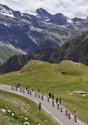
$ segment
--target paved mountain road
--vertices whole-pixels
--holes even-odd
[[[40,101],[41,103],[41,107],[47,111],[60,125],[85,125],[87,124],[80,122],[78,119],[77,122],[75,122],[73,117],[71,114],[71,118],[70,121],[66,115],[65,117],[65,113],[64,109],[62,113],[59,108],[59,110],[58,110],[56,105],[56,103],[54,107],[52,107],[52,104],[51,99],[48,103],[47,101],[47,97],[44,96],[44,100],[41,100],[41,98],[35,97],[35,93],[33,91],[32,94],[33,95],[27,94],[26,90],[25,93],[21,92],[20,92],[19,88],[18,91],[12,90],[11,91],[11,86],[5,85],[0,84],[0,89],[3,90],[10,92],[15,93],[19,95],[23,96],[34,101],[35,102],[39,104]]]

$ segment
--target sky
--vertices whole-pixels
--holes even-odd
[[[8,6],[12,9],[21,11],[22,12],[26,11],[24,10],[34,11],[39,8],[41,8],[46,9],[49,13],[54,14],[58,13],[62,13],[66,16],[70,18],[78,17],[83,18],[84,18],[88,17],[88,0],[0,0],[0,4],[3,4]]]

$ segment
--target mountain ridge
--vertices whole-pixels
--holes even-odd
[[[15,71],[19,70],[30,60],[39,60],[48,62],[52,63],[56,63],[56,64],[64,60],[69,60],[75,62],[79,62],[84,64],[88,66],[88,34],[84,34],[80,36],[79,36],[74,39],[71,40],[64,44],[60,47],[58,49],[56,48],[46,48],[38,50],[27,55],[16,56],[12,57],[5,63],[1,66],[1,72],[3,68],[3,73],[11,72],[15,70]],[[16,66],[16,70],[15,68]]]
[[[52,15],[42,8],[41,8],[37,10],[38,14],[37,15],[33,15],[26,13],[22,13],[11,9],[6,6],[3,6],[4,9],[1,8],[0,11],[0,41],[4,41],[5,42],[7,41],[15,47],[27,52],[27,53],[31,53],[37,50],[44,48],[57,48],[57,49],[61,46],[66,42],[74,38],[75,37],[80,35],[86,32],[88,32],[88,19],[83,19],[75,18],[74,20],[70,19],[64,15],[60,13],[59,13]],[[8,8],[10,11],[10,13],[14,15],[14,17],[9,16],[8,14]],[[21,13],[16,16],[14,14],[14,13]],[[5,9],[7,9],[7,11],[4,12]],[[7,15],[4,14],[7,12]],[[1,12],[2,10],[3,12],[3,13]],[[0,7],[2,6],[1,4]]]

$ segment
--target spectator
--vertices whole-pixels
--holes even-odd
[[[39,111],[41,111],[41,103],[39,103]]]

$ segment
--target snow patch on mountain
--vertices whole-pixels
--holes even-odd
[[[68,24],[69,23],[70,23],[74,22],[70,19],[67,19]]]
[[[4,13],[2,12],[0,13],[6,16],[14,18],[13,14],[8,13]]]
[[[31,26],[30,29],[31,31],[35,31],[40,32],[44,30],[37,28],[36,28],[33,26]]]
[[[38,44],[34,37],[30,36],[30,38],[34,43],[38,45]]]
[[[47,19],[45,20],[46,22],[50,20],[51,19]]]
[[[9,10],[2,6],[0,6],[0,14],[11,17],[15,18],[14,17],[14,16],[12,12],[12,10]]]

